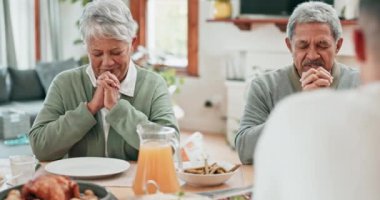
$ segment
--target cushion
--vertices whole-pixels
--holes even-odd
[[[5,67],[0,67],[0,103],[3,103],[9,101],[10,97],[10,92],[11,88],[10,77],[8,71],[9,70]]]
[[[39,78],[44,88],[45,92],[47,92],[50,85],[56,75],[63,71],[78,67],[78,63],[72,58],[67,60],[62,61],[50,62],[42,62],[38,64],[37,63],[36,70]]]
[[[37,74],[35,70],[29,69],[31,70],[21,70],[10,68],[9,67],[9,71],[11,79],[11,94],[10,98],[12,101],[15,100],[34,100],[43,99],[45,95],[45,93]]]

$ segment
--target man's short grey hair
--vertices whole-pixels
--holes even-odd
[[[80,32],[83,41],[86,45],[90,38],[95,38],[102,37],[107,38],[114,39],[131,43],[136,34],[138,26],[133,18],[129,9],[125,3],[121,0],[94,0],[86,5],[80,20]]]
[[[342,27],[337,13],[334,8],[330,5],[322,2],[316,1],[311,1],[309,2],[305,2],[298,5],[293,12],[289,19],[287,26],[287,36],[290,40],[293,37],[296,24],[303,23],[326,23],[329,25],[335,40],[336,41],[341,38],[342,34]]]

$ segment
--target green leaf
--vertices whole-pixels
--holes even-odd
[[[179,77],[179,82],[182,86],[184,83],[184,78],[182,77],[180,79]]]
[[[73,42],[75,45],[82,44],[83,44],[83,40],[79,39],[77,39]]]
[[[80,20],[77,20],[75,24],[79,30],[80,24]]]
[[[82,0],[82,6],[84,6],[88,3],[92,1],[93,0]]]

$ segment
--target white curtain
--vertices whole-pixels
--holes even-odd
[[[3,66],[10,66],[16,68],[17,68],[17,59],[15,48],[15,42],[13,33],[14,31],[13,26],[14,28],[14,22],[13,24],[10,6],[10,2],[7,0],[0,0],[0,65]]]
[[[5,23],[4,2],[1,0],[0,1],[0,67],[3,67],[7,65],[6,56],[6,48],[5,41],[6,43],[5,34]]]
[[[2,0],[4,4],[5,16],[9,17],[5,19],[6,38],[7,60],[9,66],[20,69],[24,69],[33,68],[35,65],[35,42],[34,13],[34,1],[28,0]]]
[[[60,25],[60,23],[59,0],[40,0],[40,20],[41,28],[40,26],[41,38],[41,61],[53,61],[62,60],[63,56],[62,45],[62,39]]]

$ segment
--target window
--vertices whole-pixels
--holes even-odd
[[[185,71],[188,75],[197,76],[198,72],[197,66],[198,62],[198,0],[130,0],[130,7],[133,15],[139,25],[138,39],[138,44],[146,47],[152,52],[165,58],[164,65],[176,67],[180,70],[177,71]]]
[[[187,62],[187,16],[188,18],[187,9],[187,0],[148,0],[147,9],[147,47],[157,60],[154,62],[168,66],[182,68],[186,68],[188,63]]]

